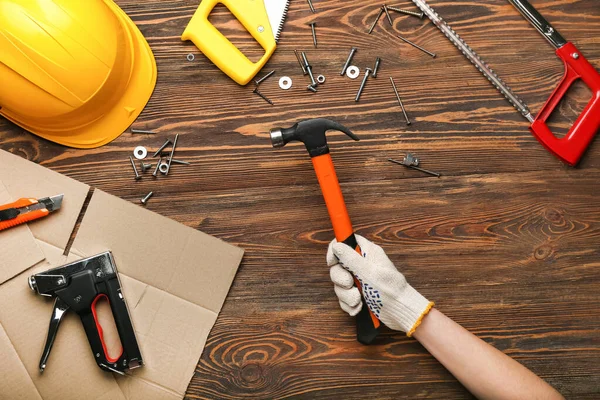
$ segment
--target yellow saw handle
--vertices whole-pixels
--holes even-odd
[[[202,0],[181,38],[183,41],[190,40],[220,69],[241,86],[247,84],[263,67],[275,50],[276,44],[263,0]],[[229,10],[263,48],[266,52],[256,64],[251,61],[220,32],[209,22],[208,16],[218,3],[225,5]]]

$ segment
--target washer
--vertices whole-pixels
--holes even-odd
[[[284,76],[279,79],[279,87],[284,90],[287,90],[291,88],[293,83],[291,78],[287,76]]]
[[[186,58],[187,58],[187,60],[191,62],[192,60],[193,62],[195,58],[194,54],[190,53],[189,53]]]
[[[349,78],[354,79],[356,79],[360,74],[360,69],[356,66],[352,65],[347,68],[346,74]]]
[[[147,155],[147,150],[145,147],[141,146],[137,146],[134,150],[133,153],[136,159],[141,160],[145,159]]]
[[[168,163],[163,161],[163,162],[160,163],[159,169],[161,173],[165,174],[169,171],[169,167]]]
[[[320,85],[321,84],[325,83],[326,79],[324,75],[318,75],[317,77],[317,81]]]

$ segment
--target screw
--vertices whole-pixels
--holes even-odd
[[[316,49],[317,45],[316,30],[315,31],[316,24],[317,23],[313,21],[308,24],[312,27],[311,28],[313,39],[314,46]]]
[[[187,165],[192,165],[189,162],[180,160],[173,159],[170,161],[174,164]]]
[[[406,122],[407,125],[410,125],[411,123],[408,117],[401,99],[397,90],[396,86],[392,77],[389,78],[393,88],[399,104],[404,115]]]
[[[141,176],[139,174],[136,166],[132,156],[129,156],[131,163],[132,166],[135,174],[135,180],[140,180],[141,178]]]
[[[304,63],[305,63],[305,67],[311,80],[311,85],[315,86],[319,85],[318,84],[315,80],[312,70],[312,68],[308,61],[305,53],[303,52],[301,53]]]
[[[144,173],[152,167],[152,164],[148,163],[150,164],[143,163],[141,160],[140,165],[141,163],[141,169],[142,173]]]
[[[255,80],[255,84],[257,87],[264,81],[275,73],[275,70],[273,70],[258,80]]]
[[[383,7],[381,7],[378,14],[376,18],[372,24],[368,32],[368,34],[371,34],[378,21],[382,15],[384,11]]]
[[[311,0],[307,0],[310,8],[313,14],[314,13],[316,12],[314,8]]]
[[[353,57],[357,50],[357,48],[356,47],[352,47],[348,57],[346,61],[340,74],[340,76],[343,76],[346,72],[347,69],[350,64]]]
[[[308,84],[307,89],[313,92],[317,92],[317,90],[315,86],[313,85],[309,85]]]
[[[403,41],[414,47],[431,56],[434,58],[436,57],[436,54],[429,51],[412,42],[407,39],[402,37],[403,36],[398,35],[398,39],[399,38]]]
[[[170,144],[171,144],[171,142],[168,138],[165,143],[154,153],[152,157],[154,158],[158,156],[161,152],[163,150]]]
[[[417,159],[413,159],[412,154],[408,153],[407,153],[407,155],[402,162],[396,160],[390,159],[388,159],[388,161],[410,168],[420,171],[439,178],[442,175],[440,174],[432,171],[426,170],[415,165],[414,162],[418,163]]]
[[[168,166],[165,175],[168,175],[171,165],[171,161],[173,158],[173,157],[176,147],[179,135],[180,134],[176,134],[175,138],[173,142],[173,145],[171,149],[170,157],[168,160]]]
[[[417,17],[421,19],[423,19],[424,15],[424,12],[419,12],[401,9],[395,7],[389,6],[388,5],[388,10],[391,10],[400,13]]]
[[[371,68],[366,68],[365,73],[365,75],[359,89],[355,99],[355,102],[358,102],[359,100],[366,83],[367,80],[372,71]]]
[[[141,204],[146,205],[149,199],[153,196],[153,192],[151,191],[144,197],[140,200]]]
[[[372,77],[375,78],[377,77],[377,75],[381,60],[380,57],[377,57],[375,63],[373,70]]]
[[[294,52],[300,66],[301,66],[303,73],[303,75],[307,75],[307,72],[303,62],[302,61],[299,54],[297,50],[294,50]]]
[[[392,25],[393,27],[393,22],[389,13],[388,8],[386,4],[382,4],[384,5],[382,6],[384,10],[388,20],[391,26]]]
[[[274,105],[274,103],[264,95],[260,92],[259,93],[258,88],[255,88],[253,91],[253,93],[257,94],[260,97],[267,102],[272,105]]]
[[[155,170],[154,170],[152,175],[153,177],[157,177],[157,176],[159,169],[160,166],[162,162],[162,156],[157,163],[156,166]]]
[[[134,134],[154,134],[157,132],[147,130],[143,130],[131,129],[131,133]]]

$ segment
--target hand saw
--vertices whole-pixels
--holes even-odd
[[[289,0],[203,0],[182,35],[181,40],[191,40],[212,62],[237,83],[241,85],[247,84],[260,70],[264,66],[275,50],[285,19],[289,5]],[[235,17],[262,47],[265,53],[260,60],[255,63],[251,61],[220,32],[208,21],[209,14],[219,2],[225,5]]]
[[[600,75],[576,47],[561,36],[527,0],[509,0],[556,49],[557,56],[563,61],[565,68],[565,73],[560,83],[534,119],[527,105],[515,95],[512,91],[495,73],[437,13],[427,4],[426,0],[412,0],[446,36],[509,101],[531,124],[530,131],[547,149],[564,162],[572,166],[576,165],[600,128]],[[557,138],[551,131],[546,122],[572,84],[580,78],[592,91],[592,98],[566,135],[562,138]]]

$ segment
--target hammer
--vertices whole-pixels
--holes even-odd
[[[304,144],[310,156],[317,176],[333,227],[336,240],[354,248],[358,253],[362,254],[355,237],[351,222],[335,170],[327,142],[326,131],[335,130],[343,132],[355,141],[360,140],[357,136],[344,126],[332,120],[320,118],[301,121],[290,128],[275,128],[270,131],[270,135],[273,147],[277,148],[282,147],[292,141],[298,141]],[[357,340],[364,345],[372,343],[378,333],[380,322],[367,306],[363,295],[363,306],[357,317]],[[355,284],[362,294],[361,283],[354,277]]]

